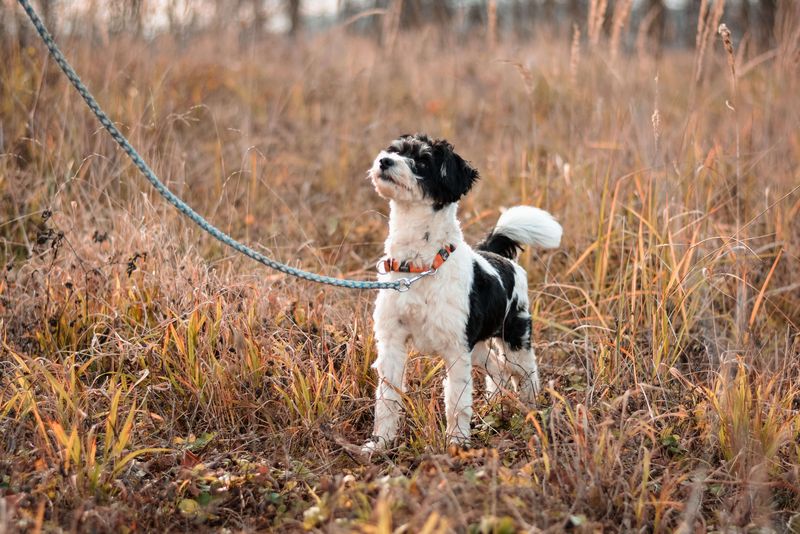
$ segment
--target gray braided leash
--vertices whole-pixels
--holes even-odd
[[[326,276],[297,269],[269,258],[241,243],[214,226],[168,189],[159,179],[127,139],[117,128],[102,109],[62,53],[40,18],[28,0],[17,0],[28,16],[53,58],[103,126],[160,195],[198,226],[214,238],[244,255],[282,273],[313,282],[354,289],[393,289],[406,292],[421,276],[400,279],[388,282],[349,280]]]

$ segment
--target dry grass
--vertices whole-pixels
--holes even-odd
[[[362,178],[375,151],[400,132],[423,131],[448,138],[482,171],[482,182],[460,208],[465,233],[474,241],[494,223],[500,207],[529,202],[555,213],[565,226],[565,246],[552,254],[525,253],[521,260],[530,273],[536,345],[546,386],[535,411],[522,411],[512,395],[490,403],[477,399],[473,450],[448,452],[442,438],[441,364],[422,354],[412,358],[403,447],[369,462],[351,452],[370,433],[374,351],[370,314],[373,295],[300,283],[235,257],[189,225],[151,191],[99,127],[37,45],[23,50],[6,43],[0,68],[0,232],[4,269],[0,295],[0,531],[242,529],[405,532],[550,530],[688,532],[756,527],[787,528],[800,504],[800,174],[798,35],[787,31],[777,52],[764,57],[737,57],[729,70],[713,11],[698,35],[699,52],[666,51],[658,64],[652,57],[617,55],[598,34],[606,8],[600,0],[584,48],[570,36],[524,44],[480,35],[462,43],[433,31],[393,35],[384,45],[336,31],[295,43],[278,40],[238,45],[233,35],[196,39],[183,47],[168,40],[150,44],[114,39],[99,49],[80,39],[63,46],[99,99],[169,185],[220,227],[276,257],[320,272],[370,278],[386,231],[386,207]],[[730,108],[730,72],[735,72],[735,113]]]

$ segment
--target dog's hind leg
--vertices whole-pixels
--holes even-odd
[[[535,354],[531,344],[531,318],[526,309],[518,309],[515,313],[508,316],[504,324],[503,335],[503,344],[505,348],[506,363],[509,370],[517,382],[519,395],[522,402],[529,404],[533,402],[540,389],[539,373]]]
[[[517,382],[519,398],[523,403],[532,404],[540,389],[540,381],[536,357],[533,349],[530,347],[517,350],[508,350],[506,356],[509,369]]]
[[[491,399],[503,390],[511,387],[511,374],[508,370],[504,355],[499,344],[493,344],[492,340],[477,343],[473,349],[472,358],[473,365],[483,369],[486,373],[485,381],[486,383],[486,395],[487,399]]]

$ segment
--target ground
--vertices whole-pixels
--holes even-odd
[[[167,184],[216,225],[271,257],[324,274],[372,280],[386,233],[387,207],[364,178],[375,153],[398,134],[420,131],[447,138],[481,171],[481,182],[459,207],[466,238],[473,243],[491,228],[502,208],[525,202],[551,211],[564,226],[563,247],[553,252],[524,252],[543,388],[534,410],[520,405],[512,391],[490,402],[477,395],[471,448],[449,450],[443,437],[442,367],[435,355],[412,355],[401,444],[385,455],[362,457],[358,446],[370,435],[375,350],[371,330],[372,293],[314,285],[272,272],[218,245],[160,199],[103,131],[36,40],[22,46],[6,39],[0,67],[0,250],[4,267],[0,292],[0,531],[314,530],[340,532],[703,531],[797,530],[800,524],[800,189],[798,34],[787,31],[777,49],[762,54],[734,36],[733,78],[725,47],[714,31],[704,33],[705,49],[653,51],[644,34],[631,49],[559,34],[487,42],[482,34],[445,36],[432,29],[375,38],[337,28],[296,42],[272,36],[254,44],[226,35],[140,41],[124,36],[64,39],[62,47],[104,107]]]

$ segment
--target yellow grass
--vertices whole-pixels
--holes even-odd
[[[5,267],[0,286],[0,529],[120,531],[221,528],[385,532],[509,532],[531,529],[684,532],[798,525],[800,504],[800,180],[799,77],[796,23],[773,54],[728,56],[717,34],[717,8],[703,9],[697,51],[666,50],[660,58],[625,53],[619,35],[628,18],[623,4],[615,14],[613,45],[601,33],[607,3],[597,1],[587,27],[526,43],[498,34],[458,37],[432,29],[367,38],[337,29],[294,42],[275,37],[248,44],[229,31],[180,43],[164,37],[150,44],[119,36],[100,48],[84,39],[64,39],[63,47],[99,100],[168,185],[217,225],[278,259],[328,274],[371,279],[386,231],[386,208],[363,177],[375,153],[396,135],[419,130],[447,138],[479,168],[483,179],[459,210],[468,239],[475,241],[491,227],[501,208],[525,201],[553,212],[564,225],[565,241],[558,252],[523,254],[530,277],[534,338],[546,387],[535,410],[526,411],[511,393],[488,402],[477,394],[472,449],[449,452],[443,438],[442,365],[429,355],[412,354],[402,446],[370,461],[355,453],[371,430],[374,346],[370,313],[374,294],[311,285],[266,270],[226,251],[175,213],[154,193],[99,127],[36,42],[24,48],[5,40],[0,68],[0,252]]]

